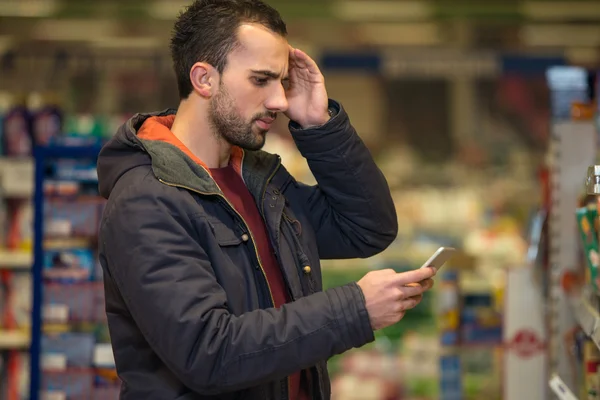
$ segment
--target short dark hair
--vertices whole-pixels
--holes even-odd
[[[171,54],[175,71],[180,99],[186,99],[193,89],[189,76],[192,65],[199,61],[208,63],[222,73],[226,66],[228,54],[238,45],[237,28],[244,23],[257,23],[282,36],[287,36],[287,30],[286,25],[278,11],[260,0],[196,0],[179,15],[175,23],[170,45]]]

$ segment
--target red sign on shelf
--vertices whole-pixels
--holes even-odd
[[[546,345],[535,332],[531,330],[523,329],[524,330],[517,331],[510,341],[506,344],[506,348],[516,353],[520,358],[529,358],[540,352],[545,351]]]

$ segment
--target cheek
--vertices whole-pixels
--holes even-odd
[[[239,114],[244,116],[246,119],[250,118],[256,114],[264,111],[264,107],[263,104],[265,99],[264,92],[259,89],[254,88],[253,90],[249,90],[244,92],[240,92],[235,99],[235,106]]]

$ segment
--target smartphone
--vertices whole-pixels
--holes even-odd
[[[438,270],[456,253],[456,249],[451,247],[440,247],[422,266],[421,268],[432,267]]]

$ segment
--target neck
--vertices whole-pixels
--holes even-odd
[[[221,138],[214,130],[209,122],[208,113],[208,106],[199,112],[192,104],[192,94],[189,99],[181,101],[180,105],[176,114],[171,130],[176,137],[197,157],[205,163],[208,168],[219,168],[226,167],[229,163],[232,148],[231,145]]]

